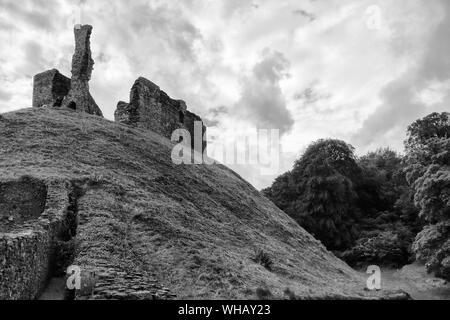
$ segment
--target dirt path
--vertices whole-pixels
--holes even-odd
[[[52,278],[43,293],[39,299],[40,300],[51,301],[64,300],[65,290],[65,279],[64,277],[62,278]]]
[[[445,281],[434,277],[426,272],[425,267],[419,264],[415,264],[406,266],[399,270],[382,268],[382,285],[383,289],[400,289],[406,292],[415,300],[450,300],[450,284],[445,282]]]

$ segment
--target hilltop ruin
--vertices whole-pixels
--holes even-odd
[[[171,140],[173,132],[178,129],[186,129],[191,135],[191,148],[203,154],[207,146],[205,139],[206,129],[201,118],[188,110],[185,102],[181,100],[175,100],[171,98],[155,84],[147,79],[141,77],[136,80],[131,90],[130,103],[119,101],[115,115],[115,121],[128,125],[145,129],[151,130]],[[62,107],[103,117],[102,112],[89,92],[89,86],[94,64],[90,47],[90,39],[93,27],[89,25],[75,26],[74,32],[76,46],[72,61],[72,75],[70,79],[54,69],[38,74],[34,77],[33,98],[33,108],[50,107]],[[200,138],[200,142],[194,143]]]
[[[34,77],[33,103],[33,107],[53,106],[57,107],[61,107],[64,97],[69,93],[71,85],[71,80],[63,75],[56,69],[53,69],[39,74]]]
[[[147,79],[140,77],[135,82],[131,90],[130,97],[130,104],[123,101],[119,102],[115,114],[115,121],[133,126],[151,130],[171,140],[173,132],[178,129],[185,129],[190,133],[191,139],[191,146],[193,150],[203,153],[207,146],[204,137],[207,129],[200,117],[193,113],[188,111],[185,101],[179,100],[175,100],[171,98],[155,84]],[[202,142],[201,146],[195,146],[195,138],[200,138]],[[196,122],[200,123],[200,127],[196,130]]]
[[[67,107],[77,111],[89,113],[94,115],[103,116],[102,112],[89,92],[89,83],[92,74],[94,62],[91,55],[90,44],[90,38],[93,28],[90,25],[76,26],[74,30],[76,46],[72,61],[72,76],[70,80],[55,69],[43,72],[34,77],[33,100],[33,107]]]
[[[72,69],[71,88],[68,95],[64,100],[63,106],[76,110],[100,116],[102,116],[102,112],[92,97],[89,91],[89,82],[93,71],[94,61],[91,56],[90,43],[90,38],[92,31],[92,26],[86,25],[75,29],[75,40],[76,44],[75,53],[72,60]]]

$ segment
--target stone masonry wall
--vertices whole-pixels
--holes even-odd
[[[54,106],[61,106],[63,100],[70,90],[71,80],[63,75],[58,72],[60,71],[53,69],[39,74],[34,77],[33,100],[33,107],[39,108],[45,106],[53,107]]]
[[[119,102],[115,114],[115,120],[121,123],[145,129],[151,130],[171,140],[173,132],[178,129],[184,128],[190,132],[192,141],[192,147],[194,150],[194,122],[197,121],[203,122],[201,118],[187,110],[186,102],[172,99],[154,83],[147,79],[140,77],[134,84],[131,90],[130,97],[130,103]],[[196,151],[203,152],[206,148],[206,142],[204,142],[202,148]],[[203,129],[203,135],[206,131],[206,127],[202,125]]]
[[[75,110],[100,116],[104,116],[92,97],[89,90],[89,82],[93,71],[94,61],[91,56],[90,39],[93,27],[89,25],[82,25],[84,26],[75,27],[74,31],[75,37],[75,52],[72,61],[72,69],[71,88],[63,104],[64,107],[68,107]]]
[[[89,241],[84,241],[90,232],[83,229],[79,235],[79,222],[78,202],[85,197],[77,184],[57,180],[43,182],[47,187],[47,192],[45,208],[39,217],[25,222],[6,219],[0,219],[0,262],[0,300],[31,300],[38,299],[41,295],[51,277],[60,277],[64,275],[69,265],[78,265],[82,271],[82,289],[78,290],[71,297],[72,291],[65,297],[82,300],[87,299],[110,300],[141,300],[172,299],[176,297],[169,290],[157,282],[151,273],[128,272],[117,266],[111,265],[89,251],[82,248],[90,248]],[[23,186],[23,182],[31,179],[26,177],[15,181],[0,181],[0,185],[4,186],[0,191],[7,194],[10,187],[12,192],[32,194],[30,190],[16,190]],[[80,241],[81,249],[77,256],[74,242],[76,235],[81,237]],[[2,202],[8,201],[9,197],[4,195]],[[90,204],[90,198],[85,199]],[[10,224],[6,229],[4,224]]]
[[[57,258],[54,254],[54,244],[60,237],[68,232],[67,209],[69,205],[68,186],[60,182],[53,182],[48,184],[48,190],[46,200],[45,209],[39,218],[23,222],[7,221],[14,226],[8,226],[8,232],[0,233],[0,300],[20,300],[35,299],[39,297],[53,271],[53,266]],[[2,183],[7,185],[14,182],[7,181]],[[0,221],[4,225],[6,221]]]

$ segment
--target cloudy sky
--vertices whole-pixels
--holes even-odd
[[[118,100],[128,100],[130,88],[137,77],[144,76],[157,84],[172,97],[185,100],[191,110],[204,118],[211,129],[213,141],[232,141],[257,128],[280,129],[282,152],[279,174],[290,170],[294,161],[311,141],[329,137],[342,139],[354,145],[359,155],[382,146],[389,146],[401,152],[407,124],[433,111],[449,110],[450,93],[450,1],[446,0],[280,0],[185,0],[181,1],[125,0],[59,0],[0,0],[0,113],[31,106],[32,75],[51,68],[70,76],[70,62],[73,51],[73,24],[93,24],[92,49],[96,63],[91,85],[91,92],[107,118],[112,120]],[[273,180],[275,175],[261,175],[258,166],[231,166],[258,188],[267,187]]]

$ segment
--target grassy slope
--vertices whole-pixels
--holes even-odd
[[[170,160],[171,142],[151,132],[134,129],[93,116],[61,110],[41,109],[27,109],[6,114],[0,116],[0,173],[3,178],[18,177],[27,173],[39,178],[78,181],[91,178],[97,185],[88,189],[78,202],[80,225],[77,238],[81,242],[75,263],[90,266],[108,265],[119,269],[148,273],[180,298],[255,298],[256,288],[268,288],[275,297],[282,298],[285,289],[289,288],[301,298],[358,297],[369,294],[363,290],[366,280],[336,258],[285,214],[250,185],[224,166],[174,166]],[[269,271],[252,261],[258,248],[270,254],[274,264],[273,270]]]

